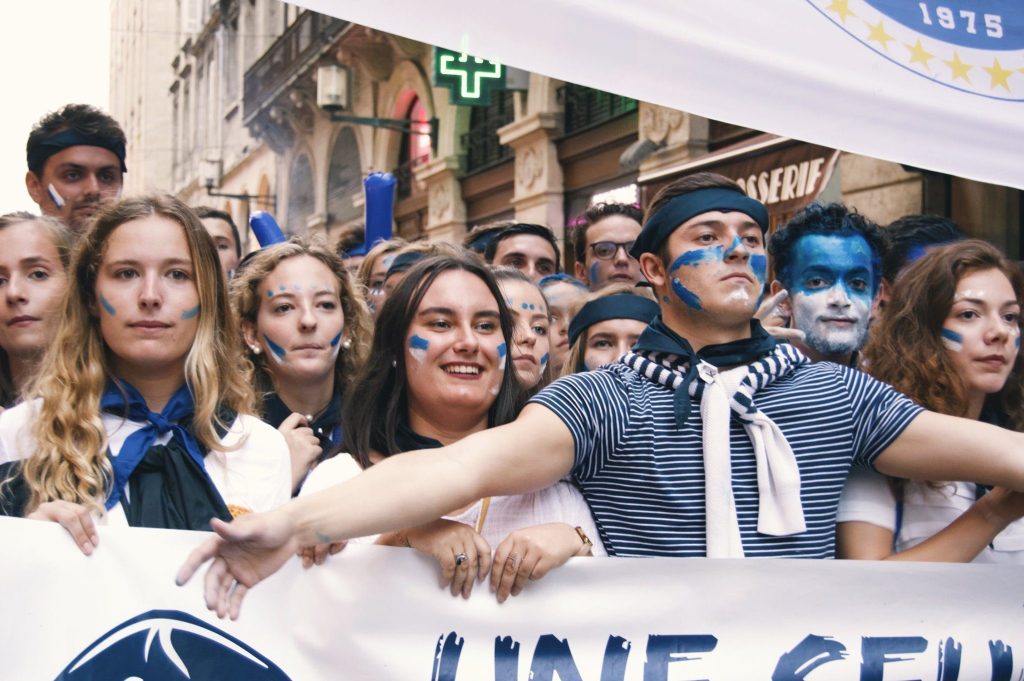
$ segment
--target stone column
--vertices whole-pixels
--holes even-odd
[[[515,156],[515,183],[512,203],[515,209],[516,220],[545,225],[552,229],[560,241],[563,237],[564,221],[563,173],[557,157],[557,149],[553,141],[558,129],[558,120],[556,112],[540,111],[518,119],[498,130],[500,142],[512,146]]]
[[[460,242],[466,231],[466,207],[461,195],[461,186],[459,181],[460,165],[458,156],[446,156],[434,159],[414,170],[416,180],[425,184],[425,189],[428,199],[426,234],[429,240],[444,240]]]

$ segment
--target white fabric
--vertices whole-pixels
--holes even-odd
[[[268,511],[290,500],[291,476],[290,454],[284,436],[271,426],[251,415],[239,415],[221,441],[227,448],[244,441],[238,449],[209,452],[205,458],[206,470],[226,505],[255,512]],[[0,416],[0,462],[24,459],[31,455],[35,448],[30,426],[38,412],[39,400],[33,400],[5,410]],[[103,413],[100,418],[106,430],[111,455],[116,457],[128,437],[146,424]],[[128,523],[122,507],[120,503],[96,519],[98,523],[124,526]],[[173,435],[169,432],[155,440],[155,444],[166,444]]]
[[[920,482],[908,481],[905,486],[902,522],[894,543],[894,551],[901,552],[916,546],[945,528],[971,507],[975,501],[975,484],[966,482],[948,483],[940,488],[934,489]],[[843,491],[836,522],[865,522],[896,533],[897,500],[883,475],[867,469],[858,469],[852,472]],[[987,547],[972,562],[986,563],[1024,565],[1024,520],[1017,520],[1011,524]]]
[[[1017,2],[987,3],[985,9],[966,3],[946,5],[977,9],[954,17],[955,29],[949,29],[933,14],[942,4],[920,3],[931,8],[923,16],[915,3],[815,0],[770,3],[763,0],[704,1],[584,2],[577,0],[520,0],[513,7],[501,0],[481,0],[469,6],[460,0],[434,0],[428,3],[411,0],[298,0],[299,5],[400,36],[494,60],[532,72],[703,116],[853,152],[991,183],[1024,188],[1024,74],[1019,72],[1023,6]],[[984,24],[981,14],[995,10],[1002,22],[999,31]],[[954,59],[968,63],[969,73],[957,75],[950,64]],[[893,19],[893,8],[902,4],[914,18]],[[966,47],[968,40],[986,42]]]
[[[563,481],[545,489],[529,494],[491,498],[481,533],[493,551],[512,531],[542,524],[559,522],[581,527],[593,543],[593,556],[607,556],[589,507],[574,485]],[[350,455],[344,453],[323,462],[311,471],[300,492],[300,496],[306,496],[349,480],[363,471]],[[461,513],[447,515],[447,519],[463,523],[475,529],[480,515],[482,501],[478,501]],[[373,543],[379,535],[354,539],[355,543]]]

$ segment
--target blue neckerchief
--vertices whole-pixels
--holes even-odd
[[[637,354],[673,355],[677,357],[673,364],[686,366],[683,383],[675,390],[674,407],[677,424],[681,425],[686,422],[691,410],[690,385],[698,375],[697,368],[701,360],[720,368],[732,367],[748,364],[767,355],[776,347],[776,340],[765,331],[758,320],[752,319],[750,323],[751,337],[722,344],[707,346],[695,353],[689,342],[669,328],[659,314],[642,333],[633,349]],[[695,397],[700,398],[701,390]]]
[[[101,411],[121,416],[133,421],[147,424],[127,438],[117,457],[109,455],[114,472],[114,483],[105,503],[106,510],[110,510],[120,501],[125,487],[133,472],[157,438],[168,432],[182,443],[185,449],[201,470],[205,472],[204,456],[201,448],[190,428],[179,425],[183,421],[190,422],[194,412],[193,398],[187,384],[179,388],[159,413],[150,411],[144,399],[136,389],[125,381],[109,382],[102,396],[100,406]]]

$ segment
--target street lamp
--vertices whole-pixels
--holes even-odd
[[[429,135],[432,146],[436,149],[438,121],[436,117],[426,121],[414,121],[407,119],[397,119],[377,117],[364,117],[341,113],[350,108],[349,96],[350,90],[349,85],[350,81],[348,69],[340,64],[325,64],[317,68],[317,106],[328,114],[332,122],[341,122],[387,129],[414,135]]]
[[[270,205],[272,212],[276,212],[276,195],[256,195],[241,193],[227,193],[214,191],[214,188],[219,186],[221,175],[221,161],[212,159],[202,159],[200,166],[200,177],[208,195],[212,197],[228,198],[249,201],[257,200]]]

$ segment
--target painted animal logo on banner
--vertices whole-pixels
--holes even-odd
[[[272,662],[243,642],[192,616],[179,611],[153,610],[130,619],[111,630],[92,643],[61,672],[56,681],[77,681],[88,679],[147,681],[181,681],[185,679],[243,679],[247,681],[290,681],[289,677]]]
[[[1024,101],[1024,4],[1016,0],[806,0],[842,30],[889,61],[932,81],[961,91],[992,98],[1011,101]]]

